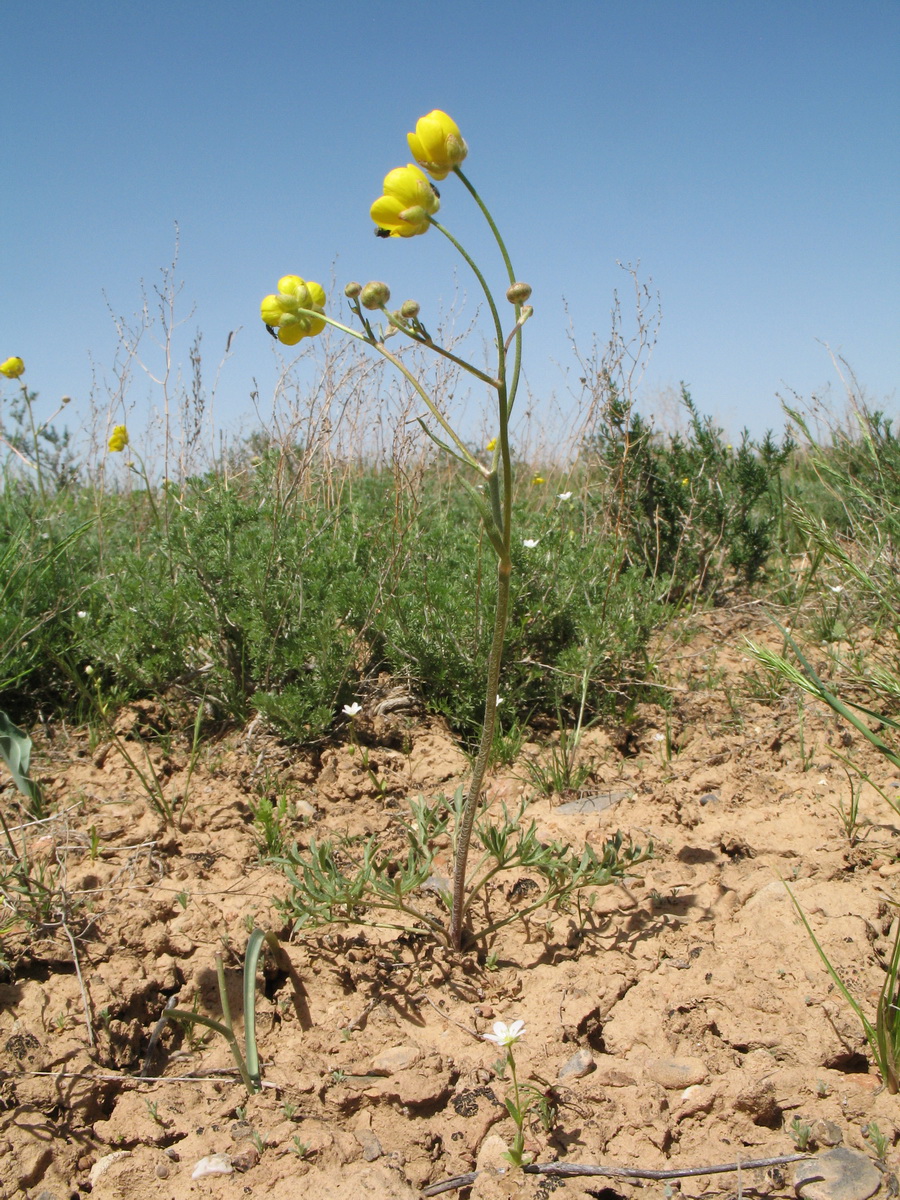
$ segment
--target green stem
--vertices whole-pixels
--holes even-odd
[[[471,363],[465,360],[421,334],[404,323],[383,306],[382,310],[387,321],[395,328],[420,345],[444,357],[458,365],[474,376],[495,389],[499,387],[499,381],[477,368]]]
[[[478,752],[457,835],[457,845],[454,864],[452,903],[449,938],[452,948],[460,950],[462,941],[462,925],[465,908],[466,869],[469,849],[476,812],[485,774],[492,750],[496,720],[496,702],[509,605],[511,562],[508,535],[504,540],[504,553],[498,564],[498,589],[494,631],[489,660],[484,720]]]
[[[515,272],[506,246],[489,210],[477,191],[458,165],[454,171],[480,208],[491,230],[501,252],[511,285],[516,282]],[[516,345],[512,381],[509,390],[509,411],[512,408],[518,387],[521,363],[521,327],[516,328]],[[521,311],[521,304],[516,304],[515,309],[517,322]]]
[[[513,1084],[514,1101],[515,1113],[513,1117],[517,1130],[509,1160],[516,1166],[521,1166],[523,1161],[524,1141],[524,1115],[521,1110],[519,1089],[515,1062],[511,1045],[507,1050],[507,1058]]]
[[[43,481],[43,475],[40,458],[40,449],[38,441],[38,434],[35,424],[32,404],[26,387],[23,384],[22,389],[28,414],[31,431],[34,450],[34,463],[37,475],[37,479],[40,496],[42,501],[46,499]]]
[[[494,322],[498,352],[499,380],[501,384],[505,384],[504,334],[498,311],[492,294],[485,279],[477,265],[457,239],[442,225],[433,218],[429,217],[429,223],[441,232],[457,250],[470,267],[478,280],[486,297]]]

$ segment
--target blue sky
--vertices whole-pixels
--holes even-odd
[[[519,276],[533,284],[535,316],[527,328],[526,370],[537,407],[554,394],[564,402],[573,370],[564,300],[582,344],[607,338],[613,290],[621,289],[627,324],[629,284],[616,262],[635,263],[661,299],[664,321],[638,399],[641,410],[653,413],[661,394],[686,380],[699,407],[733,431],[783,426],[777,393],[808,395],[838,381],[822,341],[847,357],[872,401],[897,413],[900,358],[900,4],[895,0],[563,0],[552,9],[537,0],[492,0],[396,4],[161,0],[5,2],[0,110],[5,162],[0,357],[18,353],[44,406],[70,393],[72,425],[87,412],[93,374],[107,373],[117,345],[109,310],[130,317],[173,254],[175,222],[180,228],[181,317],[174,357],[186,366],[193,332],[202,330],[204,367],[210,381],[230,331],[240,328],[218,386],[216,421],[234,430],[254,424],[249,394],[258,386],[263,411],[277,376],[274,348],[258,317],[258,302],[287,271],[322,281],[385,278],[396,300],[416,296],[426,317],[451,301],[455,285],[475,303],[476,291],[440,235],[376,240],[367,214],[388,169],[409,161],[405,135],[419,116],[437,106],[453,114],[470,146],[466,169],[502,227]],[[440,219],[503,281],[474,208],[456,180],[443,184]],[[129,394],[138,426],[156,397],[151,384],[138,379]]]

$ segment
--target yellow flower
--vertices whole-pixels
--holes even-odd
[[[125,425],[116,425],[109,440],[108,447],[111,452],[122,452],[129,443],[129,436]]]
[[[486,447],[487,452],[492,452],[496,449],[498,440],[496,437],[490,440]]]
[[[415,132],[407,135],[410,150],[417,162],[436,180],[441,180],[465,159],[468,147],[457,125],[446,113],[440,110],[434,110],[417,121]]]
[[[25,367],[23,360],[21,358],[13,356],[0,364],[0,374],[9,379],[14,379],[18,378],[24,373]]]
[[[371,206],[370,215],[382,236],[401,237],[410,237],[426,232],[429,226],[429,217],[439,211],[440,203],[437,192],[424,173],[412,163],[404,167],[394,169],[385,177],[383,186],[384,194]]]
[[[531,481],[532,485],[541,485],[546,483],[545,478],[538,474],[533,477]]]
[[[325,291],[317,282],[305,281],[297,275],[287,275],[278,280],[278,292],[265,297],[261,304],[261,318],[270,330],[277,330],[276,337],[285,345],[295,345],[305,337],[317,336],[325,327],[326,322],[321,318],[310,314],[323,312],[326,299]]]

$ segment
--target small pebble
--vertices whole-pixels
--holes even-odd
[[[835,1122],[826,1120],[816,1120],[811,1127],[811,1136],[815,1143],[821,1146],[835,1147],[841,1145],[843,1141],[843,1134],[841,1129]]]
[[[682,1091],[691,1085],[704,1083],[708,1078],[707,1066],[701,1060],[692,1057],[670,1058],[649,1060],[645,1065],[645,1072],[648,1077],[666,1089]]]
[[[259,1162],[260,1156],[259,1151],[255,1145],[248,1145],[235,1154],[231,1156],[231,1161],[235,1170],[242,1172],[248,1171]]]
[[[398,1071],[411,1067],[420,1057],[420,1051],[414,1046],[397,1046],[388,1049],[375,1056],[372,1060],[370,1069],[374,1073],[391,1075]]]
[[[558,1080],[582,1078],[595,1069],[594,1057],[588,1049],[582,1048],[572,1055],[560,1069],[558,1075]]]
[[[354,1130],[354,1136],[361,1147],[363,1160],[369,1163],[376,1160],[383,1155],[383,1148],[377,1136],[370,1128],[362,1127]]]
[[[168,1164],[164,1162],[159,1162],[155,1168],[155,1174],[157,1178],[166,1179],[169,1177],[170,1171]]]
[[[205,1157],[198,1162],[193,1171],[191,1178],[195,1180],[212,1176],[233,1174],[232,1160],[228,1155],[219,1153]]]
[[[699,802],[703,807],[711,803],[718,801],[720,798],[718,794],[714,792],[707,792],[699,798]]]

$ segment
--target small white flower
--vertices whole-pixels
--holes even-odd
[[[78,610],[76,616],[80,619],[86,619],[88,616],[88,612],[83,610]]]
[[[349,717],[354,717],[361,711],[362,707],[359,703],[355,702],[352,704],[343,706],[342,712]]]
[[[844,589],[842,585],[838,585],[834,586],[828,585],[830,590],[834,593],[838,594],[842,593]]]
[[[503,702],[503,697],[499,694],[497,694],[495,703],[497,707],[498,706]]]
[[[539,539],[523,539],[523,546],[528,549],[536,548],[539,543]]]
[[[567,501],[572,498],[573,493],[570,491],[558,494],[557,493],[557,498],[562,501]]]
[[[493,1026],[493,1033],[481,1035],[484,1040],[488,1040],[500,1047],[508,1047],[522,1038],[525,1032],[525,1026],[523,1020],[516,1020],[509,1026],[504,1022],[496,1022]]]
[[[663,733],[658,732],[653,735],[653,740],[656,742],[664,742],[666,739]]]

